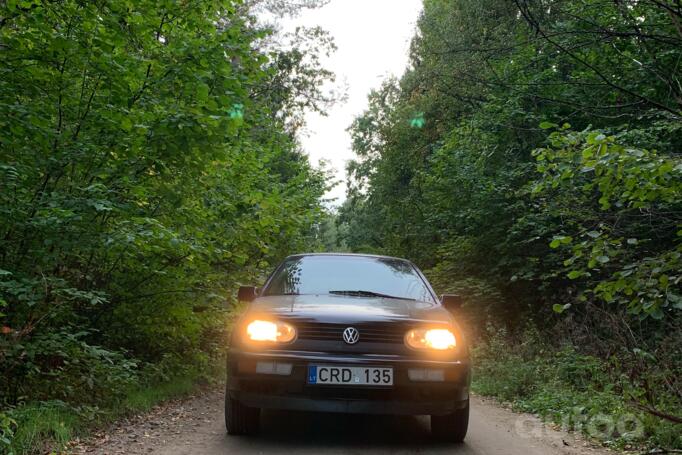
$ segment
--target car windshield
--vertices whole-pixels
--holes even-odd
[[[263,292],[264,295],[319,294],[331,294],[361,297],[395,298],[434,302],[431,292],[413,265],[406,261],[391,258],[363,256],[322,255],[318,256],[301,256],[288,259],[279,267]]]

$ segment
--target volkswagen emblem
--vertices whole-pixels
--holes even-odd
[[[343,332],[343,339],[346,343],[351,345],[357,343],[359,340],[359,331],[354,327],[347,327]]]

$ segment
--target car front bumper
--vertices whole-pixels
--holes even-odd
[[[250,352],[232,349],[227,359],[228,375],[227,392],[230,397],[249,407],[324,412],[357,413],[399,415],[445,415],[465,406],[469,397],[470,369],[469,362],[464,360],[447,361],[427,360],[388,355],[340,355],[302,351]],[[316,364],[388,367],[393,367],[393,386],[312,385],[307,383],[308,366]],[[412,381],[407,374],[410,369],[429,369],[444,370],[444,381]],[[256,373],[257,362],[273,362],[291,366],[290,374],[272,374]]]

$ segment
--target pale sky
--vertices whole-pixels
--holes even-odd
[[[291,31],[297,26],[320,26],[333,36],[338,49],[330,58],[323,60],[324,66],[335,73],[337,86],[346,86],[347,102],[331,107],[326,118],[309,112],[306,116],[308,135],[301,137],[301,143],[315,166],[321,159],[327,160],[335,170],[337,178],[342,181],[326,196],[336,198],[334,206],[345,200],[345,163],[353,157],[349,134],[346,130],[356,116],[362,113],[367,106],[367,96],[372,88],[378,88],[383,80],[391,75],[401,76],[407,64],[409,46],[421,8],[421,0],[331,0],[329,4],[319,9],[305,11],[297,17],[280,22],[283,31]]]

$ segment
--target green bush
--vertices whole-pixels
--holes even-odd
[[[654,370],[642,371],[643,383],[633,382],[618,361],[605,361],[591,355],[582,353],[572,345],[558,346],[540,339],[537,331],[532,328],[511,337],[505,330],[488,327],[488,337],[481,340],[472,351],[474,363],[473,390],[477,393],[495,397],[503,401],[511,403],[514,409],[537,414],[569,430],[581,431],[607,445],[621,448],[627,444],[647,444],[653,447],[682,448],[682,439],[678,425],[650,414],[633,404],[635,397],[645,393],[644,383],[654,381],[658,372]],[[674,415],[682,414],[682,406],[672,393],[659,393],[654,404],[658,410]],[[607,432],[599,432],[599,418],[617,424]],[[631,429],[625,424],[633,419],[637,422]]]
[[[65,402],[100,404],[113,400],[138,380],[137,363],[127,358],[121,353],[88,344],[84,339],[88,332],[72,333],[61,331],[60,332],[40,334],[24,342],[11,344],[11,349],[5,353],[5,361],[13,370],[13,374],[4,376],[3,390],[9,391],[14,396],[4,397],[7,401],[25,400],[27,396],[31,401],[60,399]]]
[[[555,353],[556,379],[565,384],[578,391],[585,391],[591,388],[600,388],[607,387],[609,380],[607,373],[607,364],[594,356],[579,354],[572,346],[568,346]]]

